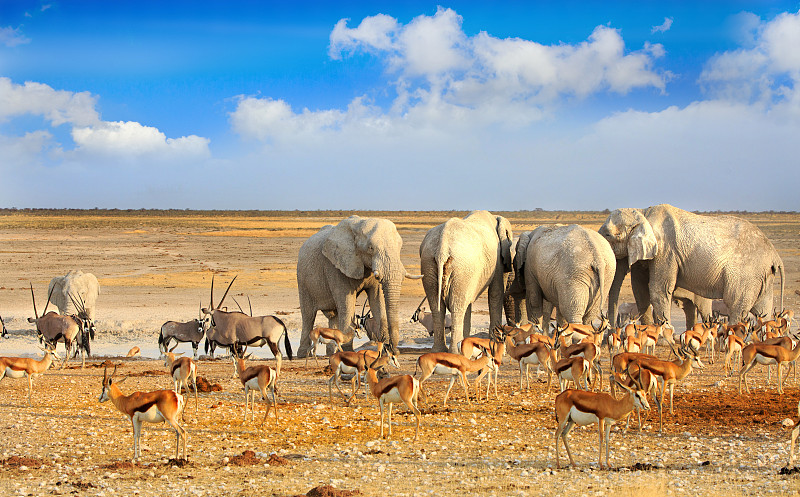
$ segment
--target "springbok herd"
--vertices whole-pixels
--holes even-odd
[[[617,315],[613,324],[602,314],[583,323],[561,321],[552,325],[530,314],[528,323],[509,318],[508,324],[491,326],[487,333],[471,336],[466,326],[463,339],[446,352],[431,352],[418,355],[414,374],[391,375],[389,365],[399,370],[398,351],[386,334],[356,350],[348,350],[359,331],[376,338],[363,314],[346,330],[315,328],[308,334],[311,346],[305,358],[312,356],[318,368],[317,343],[336,349],[328,358],[328,399],[332,404],[334,385],[347,406],[357,396],[363,382],[365,397],[373,396],[379,406],[380,437],[392,436],[392,404],[404,403],[415,418],[414,442],[427,427],[421,425],[420,401],[433,403],[423,387],[433,374],[450,377],[442,403],[445,410],[455,381],[459,380],[467,405],[493,395],[499,401],[504,393],[498,390],[498,375],[506,354],[519,365],[519,390],[530,390],[531,365],[536,367],[536,377],[547,374],[547,394],[554,397],[556,466],[561,467],[560,447],[562,441],[571,465],[576,465],[568,439],[572,427],[598,424],[598,466],[609,467],[609,433],[614,424],[626,419],[626,426],[635,411],[641,432],[641,411],[651,410],[654,401],[659,413],[659,433],[664,429],[663,411],[669,392],[669,410],[672,415],[674,387],[706,362],[724,361],[724,373],[727,378],[738,372],[738,394],[751,392],[747,374],[757,365],[767,366],[767,383],[771,383],[771,367],[776,366],[776,392],[781,395],[800,354],[800,335],[791,329],[794,313],[787,309],[774,310],[772,318],[761,314],[734,322],[716,313],[686,330],[675,330],[668,321],[654,324],[643,315]],[[201,309],[198,319],[184,323],[170,321],[162,326],[158,341],[164,363],[174,381],[171,389],[125,394],[119,386],[128,378],[116,379],[116,369],[104,371],[99,402],[109,401],[130,419],[133,429],[133,460],[141,456],[139,439],[143,423],[168,423],[176,432],[175,458],[187,458],[187,430],[181,425],[186,402],[181,389],[194,390],[195,412],[197,416],[197,376],[203,367],[197,353],[199,342],[205,337],[207,350],[222,347],[230,353],[235,373],[244,391],[243,422],[254,421],[256,395],[267,403],[262,426],[272,412],[276,427],[280,426],[279,397],[292,395],[281,389],[281,336],[289,359],[293,358],[287,326],[276,316],[254,316],[222,308],[228,290],[215,307],[212,282],[211,307]],[[33,378],[46,372],[60,356],[55,349],[60,340],[66,348],[61,367],[82,348],[88,353],[89,329],[94,333],[94,325],[84,312],[75,317],[43,312],[39,316],[33,298],[34,322],[44,354],[42,359],[0,357],[0,378],[28,378],[28,405],[32,403]],[[269,345],[276,359],[275,369],[267,365],[247,365],[246,347]],[[192,359],[173,352],[179,343],[191,343],[194,353]],[[790,466],[794,461],[794,447],[800,425],[791,430]],[[657,357],[655,348],[660,342],[667,357]],[[350,395],[346,395],[339,384],[350,381]],[[79,337],[75,348],[66,336]],[[82,302],[75,301],[75,308],[82,309]],[[469,376],[473,374],[474,394]],[[419,321],[419,307],[414,317]]]

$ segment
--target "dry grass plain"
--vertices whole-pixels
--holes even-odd
[[[312,364],[285,361],[278,420],[271,418],[261,427],[262,405],[255,423],[241,424],[243,395],[228,360],[201,361],[199,374],[222,387],[220,392],[201,393],[197,416],[190,397],[186,412],[190,459],[180,468],[167,461],[174,455],[174,436],[161,425],[146,425],[142,437],[145,449],[138,465],[127,464],[132,453],[131,426],[111,404],[98,404],[102,356],[85,369],[52,370],[34,382],[34,406],[26,405],[26,381],[6,379],[0,385],[0,492],[4,495],[167,495],[296,495],[324,485],[365,494],[426,495],[552,495],[792,495],[800,492],[799,477],[778,475],[788,459],[788,432],[780,422],[797,416],[798,382],[791,378],[782,398],[765,386],[765,371],[752,375],[757,387],[752,395],[737,395],[735,380],[725,379],[719,362],[693,373],[675,389],[675,416],[665,415],[665,433],[658,434],[657,414],[651,414],[643,432],[613,430],[611,459],[618,471],[597,471],[597,437],[595,429],[574,429],[571,439],[579,469],[555,471],[553,395],[535,380],[530,391],[519,390],[516,364],[507,359],[501,371],[500,398],[467,404],[459,391],[446,411],[440,406],[445,384],[443,378],[428,383],[432,398],[424,404],[420,442],[412,442],[413,418],[400,409],[391,440],[378,440],[377,403],[360,396],[348,407],[337,397],[328,402],[326,374]],[[13,338],[0,342],[0,354],[36,354],[37,341],[26,318],[32,315],[28,282],[32,282],[42,303],[50,277],[76,267],[97,274],[102,287],[97,311],[101,333],[92,348],[101,356],[116,355],[136,344],[152,357],[129,361],[114,358],[120,377],[131,377],[121,388],[126,392],[171,387],[163,365],[153,357],[159,326],[168,319],[192,320],[201,301],[207,305],[211,271],[224,283],[239,274],[232,295],[250,295],[256,314],[282,314],[296,343],[300,322],[295,280],[296,253],[304,240],[323,225],[337,222],[350,213],[111,213],[102,211],[64,215],[11,212],[0,216],[0,311]],[[779,249],[786,267],[786,306],[799,310],[800,215],[780,213],[740,214],[760,227]],[[456,212],[370,212],[394,220],[404,240],[403,261],[411,273],[419,270],[418,247],[426,231]],[[518,232],[549,222],[576,223],[597,229],[606,217],[601,213],[551,212],[505,212]],[[421,282],[408,280],[403,286],[402,339],[419,342],[427,335],[420,326],[406,322],[423,295]],[[480,331],[488,325],[487,305],[483,296],[475,306],[474,326]],[[402,372],[413,373],[415,354],[404,354],[401,361]],[[241,464],[234,458],[247,449],[256,453]],[[269,364],[275,364],[268,352],[258,352]]]

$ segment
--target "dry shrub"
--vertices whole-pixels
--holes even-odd
[[[211,392],[221,391],[223,390],[222,386],[218,383],[211,384],[205,377],[199,376],[197,378],[197,386],[198,392],[204,393]]]
[[[313,488],[305,495],[308,497],[349,497],[355,495],[361,495],[361,492],[357,490],[340,490],[333,487],[329,485],[326,485]]]
[[[284,466],[290,464],[289,460],[280,456],[275,455],[277,454],[273,454],[267,459],[267,463],[271,466]]]
[[[40,459],[25,457],[15,456],[11,456],[4,460],[0,460],[0,466],[3,466],[11,468],[18,468],[22,466],[34,469],[38,469],[44,465],[44,461]]]
[[[263,464],[264,461],[257,457],[254,451],[250,450],[245,450],[241,455],[235,456],[230,458],[229,463],[230,465],[239,466],[250,466],[259,464]]]

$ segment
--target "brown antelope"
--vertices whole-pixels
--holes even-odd
[[[794,312],[791,310],[787,309],[783,309],[780,313],[778,313],[777,317],[784,318],[787,322],[787,329],[792,326],[791,325],[794,317]]]
[[[743,365],[739,373],[739,392],[741,395],[741,385],[744,380],[746,392],[750,393],[746,379],[746,375],[756,364],[769,365],[777,365],[778,377],[777,393],[781,395],[784,393],[783,388],[783,382],[781,365],[785,363],[791,363],[797,359],[800,355],[800,340],[797,345],[791,350],[779,345],[772,345],[761,343],[753,343],[745,346],[742,352],[742,359]]]
[[[188,394],[189,389],[189,378],[191,377],[194,390],[195,404],[195,416],[197,415],[198,405],[196,373],[197,365],[193,359],[186,357],[177,357],[183,353],[175,354],[171,351],[165,353],[163,357],[164,361],[164,366],[170,369],[172,378],[174,383],[174,390],[177,394],[181,392],[181,387],[185,387]]]
[[[570,381],[574,382],[575,388],[581,388],[588,391],[587,379],[591,366],[588,360],[579,356],[567,357],[559,360],[554,367],[555,372],[560,384],[560,391],[563,392]]]
[[[611,357],[617,352],[623,348],[623,342],[621,338],[622,327],[616,327],[609,330],[606,336],[606,345],[608,349],[609,358]]]
[[[641,385],[643,391],[647,394],[652,395],[656,402],[661,403],[657,396],[657,392],[658,386],[656,376],[652,374],[649,370],[634,365],[631,369],[625,371],[625,376],[619,373],[612,371],[609,379],[609,382],[612,387],[617,383],[625,385],[632,389],[636,384]],[[641,417],[641,409],[636,408],[638,427],[640,433],[642,428]],[[626,421],[625,431],[629,430],[630,412]],[[615,396],[614,388],[612,388],[612,396]]]
[[[611,366],[612,370],[618,373],[624,373],[631,362],[637,359],[642,358],[654,360],[659,359],[656,356],[647,354],[623,352],[612,356]]]
[[[126,359],[127,358],[139,357],[141,355],[141,351],[139,347],[135,346],[130,349],[126,355]]]
[[[595,328],[593,324],[569,323],[563,328],[556,327],[556,336],[562,336],[571,337],[573,343],[577,343],[586,338],[592,337],[598,333],[602,335],[604,331],[608,328],[609,324],[608,320],[605,316],[601,314],[601,323],[599,328]]]
[[[742,356],[742,351],[745,345],[743,339],[738,337],[736,334],[731,331],[727,338],[727,350],[725,356],[725,366],[726,376],[731,376],[732,372],[731,362],[731,358],[735,357],[734,363],[738,366],[741,364]]]
[[[579,343],[571,345],[565,348],[563,341],[559,341],[559,346],[561,354],[563,358],[578,357],[583,357],[588,361],[591,367],[589,381],[594,383],[591,372],[593,371],[598,374],[600,379],[599,386],[602,390],[602,370],[600,364],[600,357],[602,350],[600,344],[603,334],[599,332]],[[593,383],[591,388],[594,389]]]
[[[777,337],[766,338],[762,341],[758,341],[757,337],[752,337],[752,343],[757,344],[780,346],[788,350],[792,350],[798,340],[798,336],[779,336]],[[792,361],[787,367],[787,376],[791,367],[794,372],[795,380],[796,378],[796,362]],[[768,376],[767,385],[771,384],[771,370],[772,364],[767,364],[767,368]]]
[[[506,352],[506,345],[504,341],[497,342],[492,338],[482,338],[469,336],[461,342],[460,347],[462,355],[472,360],[476,359],[482,354],[486,354],[487,350],[491,352],[494,364],[492,368],[494,375],[495,397],[499,398],[497,387],[499,369],[502,364],[502,360]],[[476,381],[476,396],[480,388],[480,384],[483,374]],[[491,374],[488,378],[487,391],[487,401],[488,399],[488,393],[492,383]],[[506,327],[512,329],[514,327]]]
[[[183,448],[184,459],[187,457],[186,447],[187,439],[187,432],[179,423],[178,419],[185,405],[183,396],[171,390],[160,390],[148,392],[136,392],[125,396],[117,386],[128,378],[115,383],[113,379],[116,369],[116,365],[110,378],[107,374],[107,365],[104,370],[104,375],[101,394],[98,400],[102,403],[111,400],[115,407],[129,418],[133,426],[134,446],[134,461],[140,457],[140,435],[143,422],[155,423],[166,422],[176,431],[176,459],[179,459],[181,444]]]
[[[40,343],[44,343],[45,347],[55,351],[56,345],[59,341],[64,341],[66,351],[62,365],[59,367],[63,369],[69,357],[74,342],[83,337],[81,331],[80,322],[71,316],[67,316],[61,315],[53,311],[47,313],[47,309],[51,295],[48,295],[48,300],[41,316],[39,316],[37,311],[33,289],[31,284],[31,292],[34,310],[35,318],[28,318],[28,323],[35,323]]]
[[[377,370],[383,368],[391,359],[387,356],[381,356],[369,363],[366,373],[367,383],[374,397],[379,400],[380,412],[380,436],[384,439],[384,406],[388,403],[388,436],[392,434],[391,414],[394,403],[404,402],[414,414],[416,419],[416,427],[414,440],[417,440],[420,426],[420,412],[417,406],[418,398],[421,388],[421,382],[409,375],[401,375],[378,380]],[[361,352],[366,357],[366,350]]]
[[[276,427],[278,423],[278,416],[276,396],[276,392],[277,388],[276,383],[277,375],[276,371],[267,365],[256,365],[245,368],[245,360],[249,355],[243,358],[236,354],[235,359],[235,364],[239,378],[244,388],[245,396],[244,417],[242,425],[247,422],[247,416],[248,404],[252,397],[251,419],[254,423],[255,411],[255,400],[256,392],[260,392],[262,396],[262,400],[268,403],[261,425],[265,422],[269,412],[269,399],[267,396],[267,389],[269,389],[272,395],[272,405],[274,408]]]
[[[318,365],[317,350],[317,345],[335,343],[337,352],[343,352],[342,345],[351,342],[355,336],[361,337],[357,326],[352,326],[350,332],[346,333],[338,329],[318,327],[311,330],[309,335],[312,345],[310,353],[315,359],[315,364]],[[308,363],[308,354],[306,357],[306,367]]]
[[[717,325],[713,323],[697,323],[691,328],[680,335],[680,342],[682,346],[691,348],[698,351],[705,344],[709,355],[709,363],[713,364],[714,361],[713,346],[716,336]]]
[[[33,378],[42,374],[52,365],[53,358],[60,359],[55,351],[41,348],[44,353],[42,360],[37,360],[29,358],[9,357],[0,357],[0,381],[6,377],[17,379],[27,377],[28,381],[28,404],[31,405],[32,386]]]
[[[529,368],[531,365],[544,366],[548,374],[547,392],[549,392],[551,384],[554,366],[557,361],[554,349],[552,349],[546,344],[541,342],[522,344],[518,346],[514,345],[512,337],[501,327],[496,327],[493,331],[493,338],[498,342],[505,342],[506,352],[515,360],[519,362],[520,378],[520,391],[522,388],[522,378],[525,377],[526,383],[526,390],[529,390]]]
[[[689,353],[683,348],[677,350],[671,345],[672,350],[679,358],[675,361],[665,361],[657,359],[652,359],[640,357],[635,359],[629,364],[628,368],[632,368],[634,364],[641,368],[649,370],[651,374],[655,375],[661,385],[660,401],[658,403],[659,409],[660,427],[659,432],[663,432],[663,405],[665,401],[666,388],[669,386],[670,394],[670,415],[673,415],[673,399],[674,387],[677,382],[682,380],[691,373],[693,365],[702,369],[704,366],[694,350],[691,348]]]
[[[347,351],[337,352],[331,355],[329,359],[329,367],[334,372],[328,382],[329,388],[329,401],[332,401],[332,388],[334,384],[348,405],[356,395],[361,386],[361,376],[366,370],[367,362],[377,359],[379,354],[377,351],[367,350],[362,351]],[[351,396],[346,398],[339,385],[339,381],[342,375],[352,375],[351,382]],[[390,354],[390,362],[395,368],[400,369],[399,363],[394,355]],[[378,350],[385,350],[380,343]],[[365,397],[368,394],[365,388]]]
[[[476,360],[472,360],[459,354],[455,354],[447,352],[434,352],[421,355],[416,362],[414,377],[417,373],[417,369],[421,370],[420,387],[432,374],[451,375],[450,383],[445,394],[443,405],[446,409],[446,403],[450,392],[457,378],[461,380],[464,387],[466,400],[471,405],[468,391],[469,387],[467,373],[472,372],[480,372],[476,381],[480,381],[486,374],[494,370],[496,366],[493,357],[485,350],[483,355]],[[488,396],[488,385],[487,387],[487,398]]]
[[[619,401],[609,394],[600,392],[591,392],[569,389],[559,394],[555,400],[555,410],[557,425],[555,433],[556,451],[556,466],[560,469],[559,438],[563,440],[571,466],[576,466],[568,443],[567,437],[574,425],[584,426],[597,423],[599,435],[599,466],[603,469],[603,446],[605,442],[605,456],[606,466],[610,468],[609,459],[609,442],[610,430],[613,424],[625,417],[636,408],[646,410],[650,409],[645,393],[639,384],[634,389],[621,384],[619,385],[627,392]]]

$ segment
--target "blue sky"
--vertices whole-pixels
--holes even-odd
[[[690,210],[798,210],[794,188],[800,176],[800,2],[773,1],[579,2],[575,1],[335,2],[77,2],[0,0],[0,206],[243,209],[598,209],[671,203]]]

